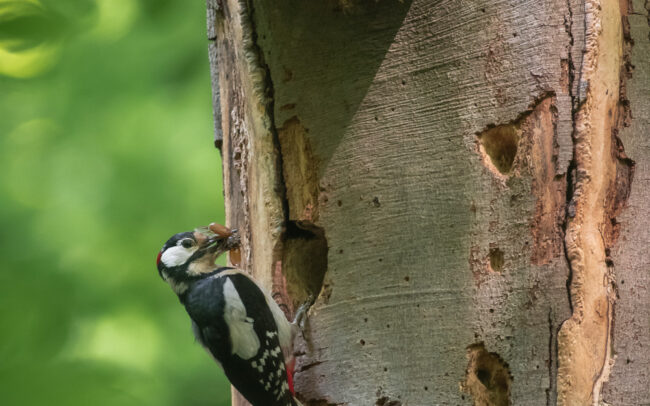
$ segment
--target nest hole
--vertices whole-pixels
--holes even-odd
[[[489,252],[489,258],[490,270],[494,272],[501,273],[503,270],[505,262],[504,253],[501,249],[497,248],[491,248]]]
[[[512,169],[518,148],[519,135],[516,126],[512,124],[507,124],[490,128],[478,134],[478,138],[480,145],[481,152],[486,155],[494,168],[501,174],[508,175]]]
[[[468,364],[465,380],[461,385],[464,392],[469,393],[472,397],[474,406],[507,406],[511,405],[510,397],[511,393],[512,376],[510,374],[508,366],[498,354],[489,352],[485,348],[483,342],[469,346],[467,350]]]
[[[305,301],[311,295],[317,298],[323,288],[324,277],[327,270],[327,262],[328,246],[323,229],[305,221],[288,221],[284,236],[282,261],[284,275],[286,279],[288,292],[295,308]]]

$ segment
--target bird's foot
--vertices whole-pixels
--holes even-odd
[[[301,331],[304,331],[305,324],[307,317],[307,313],[308,311],[314,303],[316,298],[313,294],[310,294],[305,302],[300,305],[297,310],[292,324],[300,328]]]

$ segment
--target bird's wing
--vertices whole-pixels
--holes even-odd
[[[232,279],[227,278],[223,286],[223,289],[225,301],[224,318],[229,328],[229,332],[231,343],[231,353],[237,355],[243,359],[247,360],[255,356],[260,348],[260,341],[255,331],[253,318],[247,316],[247,311],[233,283]]]
[[[237,274],[244,276],[248,280],[255,284],[264,296],[267,305],[271,310],[279,336],[279,339],[281,347],[285,353],[285,358],[292,354],[290,354],[292,345],[293,335],[292,325],[287,319],[283,311],[268,292],[254,280],[250,278],[239,270],[232,268],[223,272],[222,275]]]
[[[279,336],[273,313],[267,304],[265,295],[255,283],[244,273],[228,271],[209,279],[199,286],[189,296],[185,305],[196,326],[197,337],[201,342],[220,363],[230,381],[245,398],[254,406],[294,406],[295,402],[289,389],[285,364],[279,341]]]

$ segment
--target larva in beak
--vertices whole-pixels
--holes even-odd
[[[225,238],[232,236],[236,230],[232,230],[226,226],[213,222],[208,226],[209,230],[215,234],[220,237]],[[229,259],[231,264],[235,266],[239,266],[241,262],[241,251],[238,245],[229,250]]]
[[[211,231],[220,237],[228,237],[232,235],[233,233],[231,229],[223,225],[216,223],[212,222],[208,227],[210,231]]]
[[[232,265],[237,266],[239,266],[241,262],[241,251],[239,247],[235,247],[229,251],[229,259]]]

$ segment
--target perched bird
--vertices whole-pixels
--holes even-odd
[[[292,339],[297,326],[301,325],[311,301],[299,308],[294,323],[289,323],[284,314],[272,297],[250,277],[238,269],[227,267],[217,267],[214,262],[219,255],[239,245],[239,237],[235,229],[232,233],[218,234],[207,228],[199,228],[194,231],[175,234],[165,243],[156,260],[159,273],[177,295],[192,320],[192,328],[197,339],[221,366],[233,386],[254,406],[300,406],[293,389]],[[285,356],[289,364],[287,369]]]

